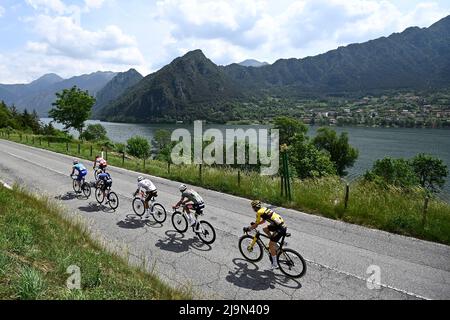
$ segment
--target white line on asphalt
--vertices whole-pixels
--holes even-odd
[[[367,279],[357,275],[344,271],[319,263],[306,259],[305,260],[309,263],[329,270],[337,273],[342,274],[353,277],[366,283]],[[389,289],[411,296],[421,299],[426,300],[431,300],[431,299],[414,293],[385,284],[378,284],[382,287]],[[40,164],[37,164],[27,159],[12,153],[6,152],[8,154],[12,156],[25,161],[41,167],[48,170],[62,175],[66,175],[66,174]],[[114,167],[130,173],[135,173],[126,169]],[[120,195],[128,199],[132,199],[130,196]],[[171,181],[167,179],[161,178],[164,180]],[[40,150],[42,149],[37,149]]]
[[[329,270],[337,273],[342,274],[356,278],[365,282],[367,282],[367,279],[351,273],[334,268],[323,264],[319,263],[306,259],[304,260],[310,264],[318,266]],[[385,284],[379,283],[378,286],[393,290],[398,292],[424,300],[431,300],[431,299],[414,293]]]

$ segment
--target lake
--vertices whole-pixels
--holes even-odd
[[[371,168],[375,160],[389,156],[399,158],[409,158],[414,156],[419,153],[428,153],[443,159],[450,169],[450,130],[438,129],[396,128],[341,127],[333,127],[338,133],[343,132],[348,132],[350,143],[359,150],[359,157],[354,167],[350,169],[348,179],[352,180]],[[140,135],[152,139],[155,131],[159,129],[163,129],[171,131],[177,128],[186,128],[192,131],[193,125],[157,124],[132,124],[114,123],[95,121],[89,120],[86,124],[94,124],[99,123],[103,125],[107,131],[108,137],[115,142],[126,142],[126,140],[135,135]],[[244,129],[253,128],[266,128],[269,126],[231,125],[204,125],[204,130],[211,128],[216,128],[222,131],[228,128],[240,128]],[[444,192],[441,196],[450,202],[450,183],[446,184]],[[314,136],[318,127],[310,127],[309,134]],[[42,122],[47,123],[52,120],[48,118],[42,118]],[[55,127],[60,129],[63,127],[55,123]],[[76,132],[70,132],[76,136]]]

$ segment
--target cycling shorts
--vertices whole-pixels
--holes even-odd
[[[268,230],[273,233],[272,234],[270,240],[274,242],[278,242],[282,237],[286,235],[287,231],[287,228],[283,225],[270,224],[268,227]]]
[[[86,170],[82,170],[78,173],[77,180],[77,181],[81,181],[87,174],[87,170],[85,169]]]

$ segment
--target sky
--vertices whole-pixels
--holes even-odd
[[[399,32],[411,26],[427,27],[450,14],[450,0],[216,0],[7,0],[0,0],[0,83],[27,83],[47,73],[55,73],[65,78],[98,71],[113,71],[120,72],[134,68],[144,75],[154,72],[190,50],[200,49],[216,64],[225,65],[251,58],[272,63],[281,58],[300,58],[319,54],[351,43],[362,42]]]

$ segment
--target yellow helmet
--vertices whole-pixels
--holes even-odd
[[[261,203],[262,202],[258,200],[254,200],[251,202],[251,206],[256,209],[260,209],[262,205]]]

